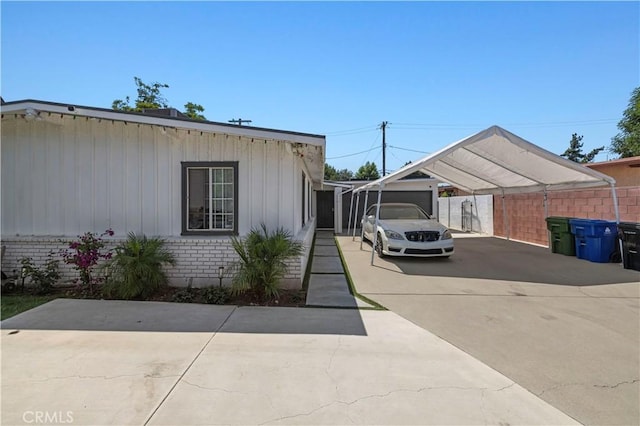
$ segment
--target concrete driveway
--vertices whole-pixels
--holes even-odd
[[[574,420],[499,373],[436,336],[389,311],[345,309],[237,307],[146,302],[99,301],[59,299],[2,322],[2,424],[147,425],[264,424],[502,424],[558,425],[577,424]]]
[[[549,252],[543,248],[495,238],[463,238],[456,237],[456,254],[449,259],[375,259],[375,266],[370,266],[371,248],[347,237],[337,238],[358,292],[449,342],[500,372],[583,424],[640,424],[640,273],[612,264],[598,264]]]

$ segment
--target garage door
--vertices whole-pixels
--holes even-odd
[[[433,215],[432,191],[382,191],[382,202],[385,203],[397,202],[412,203],[419,206],[428,213]],[[345,230],[349,223],[349,214],[351,198],[351,193],[343,194],[342,219],[343,226]],[[360,206],[357,217],[356,224],[359,228],[359,223],[360,219],[364,213],[364,201],[365,193],[360,193]],[[369,192],[369,198],[367,204],[367,208],[377,202],[377,191]],[[357,198],[357,194],[354,203],[354,209]]]

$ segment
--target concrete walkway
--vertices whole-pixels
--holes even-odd
[[[333,232],[329,231],[317,231],[316,235],[311,269],[306,302],[306,306],[341,308],[360,308],[372,306],[351,294],[349,286],[338,250]]]
[[[162,303],[59,299],[2,322],[2,425],[35,423],[36,415],[49,419],[48,424],[98,425],[299,424],[489,424],[572,425],[575,421],[501,374],[448,343],[390,311],[346,309],[273,308],[188,305]]]

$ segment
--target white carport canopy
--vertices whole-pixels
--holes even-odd
[[[545,216],[547,216],[546,197],[547,191],[573,189],[611,185],[616,218],[619,223],[618,203],[615,188],[615,180],[611,177],[559,156],[541,148],[498,126],[494,126],[447,146],[441,150],[416,161],[390,174],[356,189],[354,193],[378,189],[378,205],[380,201],[380,192],[385,184],[402,178],[412,173],[419,171],[473,194],[505,194],[539,192],[545,192]],[[375,217],[377,224],[379,211]],[[375,232],[374,239],[378,236]]]

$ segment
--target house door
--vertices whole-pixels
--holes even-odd
[[[317,212],[318,216],[317,227],[320,228],[325,228],[334,229],[334,191],[317,191]]]

